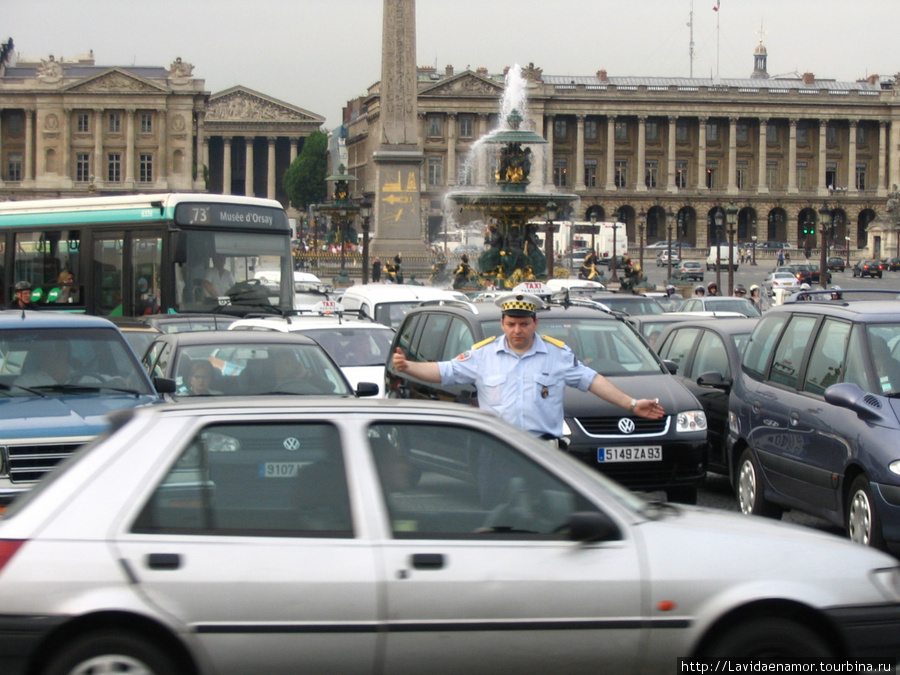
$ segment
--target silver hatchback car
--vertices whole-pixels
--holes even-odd
[[[820,532],[725,513],[643,501],[577,461],[480,410],[431,402],[296,398],[189,402],[115,415],[112,431],[80,451],[0,519],[0,672],[4,674],[80,675],[115,672],[163,675],[341,673],[673,673],[679,657],[803,658],[895,658],[900,652],[900,578],[896,559]]]

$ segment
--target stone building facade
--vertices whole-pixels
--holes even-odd
[[[97,66],[92,54],[72,60],[49,58],[0,66],[0,199],[22,199],[66,197],[88,194],[126,194],[136,192],[204,191],[275,198],[288,204],[282,186],[282,176],[309,134],[323,125],[323,117],[239,86],[210,96],[204,81],[193,76],[193,66],[178,57],[169,67]]]
[[[886,213],[887,195],[900,180],[900,83],[875,77],[849,83],[818,79],[810,73],[794,78],[769,78],[766,49],[761,43],[754,53],[752,76],[742,79],[615,77],[602,70],[591,76],[548,76],[532,65],[522,70],[527,92],[527,120],[548,142],[543,151],[543,187],[580,195],[570,219],[624,220],[631,245],[667,239],[699,247],[729,238],[728,227],[717,227],[715,215],[733,203],[738,210],[733,242],[786,241],[800,248],[817,248],[822,244],[820,221],[825,217],[825,245],[866,250],[877,256],[900,255],[895,216]],[[421,172],[423,237],[435,237],[445,215],[445,194],[462,185],[489,180],[495,169],[467,159],[477,140],[498,124],[498,101],[504,90],[504,77],[482,69],[457,73],[449,66],[442,72],[420,67],[418,85],[419,140],[425,156]],[[374,192],[370,159],[379,124],[378,83],[363,97],[347,104],[349,170],[359,178],[356,190]]]

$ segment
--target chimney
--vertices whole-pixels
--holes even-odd
[[[445,74],[448,78],[449,77],[454,75],[454,68],[452,65],[448,65],[446,66],[445,67]]]
[[[802,77],[802,80],[805,85],[811,85],[815,83],[815,78],[814,74],[810,72],[805,72]]]
[[[876,85],[878,84],[880,80],[880,76],[877,74],[872,74],[867,78],[867,82],[872,85]]]
[[[488,74],[488,69],[485,67],[478,67],[476,71],[477,75],[487,76]]]
[[[604,83],[608,82],[607,71],[606,69],[602,69],[597,71],[596,75],[600,82],[604,82]]]

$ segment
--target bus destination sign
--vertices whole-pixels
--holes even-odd
[[[275,231],[289,230],[289,225],[284,211],[275,208],[259,207],[240,204],[216,203],[181,203],[176,206],[175,217],[176,224],[187,226],[206,226],[233,227],[237,229],[266,229]]]

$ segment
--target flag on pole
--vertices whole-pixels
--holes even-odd
[[[716,0],[716,4],[713,8],[713,11],[719,11],[720,4],[720,0]]]

